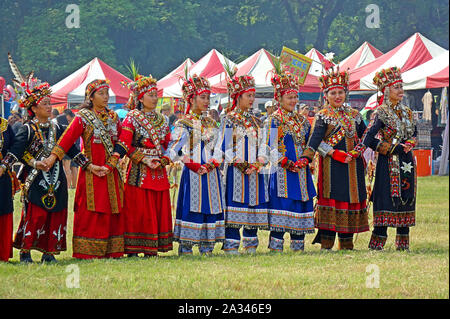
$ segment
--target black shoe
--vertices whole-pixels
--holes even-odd
[[[138,257],[138,253],[129,253],[128,252],[127,257]]]
[[[31,253],[29,252],[21,252],[20,255],[20,262],[23,263],[33,263],[33,261],[31,257]]]
[[[41,260],[41,262],[50,262],[48,263],[53,262],[57,262],[57,261],[54,256],[55,255],[49,254],[43,254]]]

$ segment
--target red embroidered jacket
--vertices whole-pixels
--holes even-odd
[[[121,132],[121,124],[116,113],[107,109],[108,113],[103,123],[94,110],[83,109],[78,112],[76,116],[59,140],[52,152],[61,160],[65,154],[81,135],[83,144],[83,152],[90,162],[95,165],[103,166],[107,163],[115,169],[104,177],[99,177],[84,169],[80,169],[78,180],[74,206],[74,211],[82,205],[87,205],[86,208],[91,211],[106,213],[119,213],[123,205],[123,183],[119,173],[114,162],[112,154],[115,144]]]
[[[163,155],[170,141],[170,129],[164,116],[155,112],[145,113],[138,110],[133,110],[128,113],[122,125],[122,131],[115,147],[115,152],[118,152],[122,157],[126,154],[130,157],[131,161],[128,168],[127,179],[128,184],[135,186],[158,191],[166,190],[170,188],[165,166],[170,161]],[[159,160],[164,159],[161,166],[155,169],[149,168],[143,161],[144,158]]]

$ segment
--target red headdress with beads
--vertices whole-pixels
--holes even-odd
[[[318,79],[320,83],[321,88],[324,93],[330,90],[335,88],[339,88],[343,89],[347,91],[349,83],[349,75],[347,71],[340,71],[339,66],[335,67],[331,66],[328,68],[323,67],[322,75]]]
[[[106,88],[110,89],[110,82],[108,79],[104,80],[98,79],[91,82],[86,86],[85,93],[85,98],[86,100],[90,98],[88,97],[91,97],[93,93],[101,89]]]
[[[378,90],[382,95],[378,97],[378,104],[382,104],[384,99],[384,95],[386,87],[389,87],[397,83],[402,82],[403,82],[400,69],[398,67],[394,66],[394,67],[383,69],[377,72],[376,73],[373,79],[373,83],[377,86]]]
[[[287,71],[278,73],[274,73],[271,79],[272,86],[274,87],[274,99],[279,102],[281,101],[281,97],[286,94],[291,93],[299,93],[299,84],[298,77],[294,75]]]
[[[200,95],[204,93],[211,93],[210,82],[205,78],[194,74],[193,76],[183,80],[182,89],[183,98],[187,104],[185,112],[187,114],[189,113],[191,105],[190,104],[189,99],[197,95]]]
[[[148,77],[137,74],[135,77],[135,81],[131,82],[121,82],[122,86],[127,87],[131,91],[130,94],[129,99],[126,105],[128,109],[132,110],[137,107],[138,102],[147,92],[156,91],[157,89],[157,80],[150,75]]]
[[[255,92],[255,80],[252,76],[246,75],[241,76],[228,78],[230,79],[227,82],[228,93],[233,101],[230,111],[234,110],[237,104],[238,98],[243,94],[247,92]]]

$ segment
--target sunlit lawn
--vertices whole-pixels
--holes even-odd
[[[44,265],[38,262],[30,265],[21,265],[18,261],[18,250],[14,250],[14,258],[8,263],[0,263],[0,298],[7,298],[449,298],[449,177],[432,177],[419,178],[416,224],[411,230],[411,252],[397,252],[394,247],[395,229],[390,229],[385,252],[374,252],[367,249],[370,232],[360,234],[357,238],[354,251],[323,253],[318,245],[310,245],[314,235],[307,235],[304,254],[289,252],[289,238],[285,236],[285,252],[273,254],[268,251],[268,231],[259,232],[260,244],[256,255],[225,256],[218,244],[212,257],[201,257],[196,249],[191,257],[177,257],[177,243],[173,251],[152,259],[134,258],[124,258],[117,260],[78,261],[72,258],[71,240],[73,220],[72,204],[74,192],[70,193],[68,229],[68,250],[57,257],[59,263],[52,265]],[[14,225],[16,231],[20,218],[20,205],[17,195]],[[79,273],[79,288],[70,288],[75,268]],[[379,270],[379,288],[369,288],[377,282],[372,280]],[[40,261],[40,252],[32,252],[33,260]]]

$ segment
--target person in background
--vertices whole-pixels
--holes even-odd
[[[13,116],[12,114],[13,120],[13,124],[11,124],[11,128],[14,134],[16,134],[23,125],[23,119],[20,113],[21,112],[14,112]]]
[[[55,108],[53,108],[51,112],[51,120],[55,125],[57,122],[57,120],[56,119],[59,114],[59,111]]]
[[[62,161],[64,170],[68,183],[68,188],[73,190],[76,186],[77,174],[77,169],[78,165],[74,162],[66,154]],[[62,128],[66,129],[75,116],[73,112],[69,109],[65,109],[62,114],[60,114],[56,117],[56,121]],[[77,140],[77,146],[79,149],[80,145],[79,140]]]
[[[260,120],[263,122],[276,110],[276,107],[274,101],[270,100],[265,103],[265,108],[266,114],[262,116]]]
[[[306,118],[308,115],[309,111],[309,107],[304,103],[300,103],[298,107],[298,113]]]
[[[169,103],[164,103],[161,107],[161,114],[165,116],[167,124],[168,123],[170,122],[169,118],[172,113],[171,111],[171,107]]]
[[[215,109],[211,109],[209,112],[210,117],[217,123],[218,126],[220,123],[220,119],[218,111]]]

